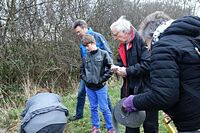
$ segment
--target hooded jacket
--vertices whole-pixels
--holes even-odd
[[[193,16],[186,16],[181,18],[174,21],[164,32],[159,35],[159,41],[155,42],[152,48],[150,75],[151,85],[150,89],[147,93],[135,96],[133,102],[134,106],[139,110],[158,110],[162,109],[171,117],[178,131],[194,131],[200,128],[200,64],[200,56],[199,52],[200,40],[198,39],[200,35],[200,18]]]
[[[48,92],[46,93],[39,93],[33,96],[26,102],[26,106],[21,115],[22,116],[21,129],[20,133],[24,133],[25,132],[24,129],[25,129],[27,125],[30,128],[27,130],[34,132],[38,131],[44,127],[49,126],[47,125],[62,123],[66,123],[66,116],[68,116],[68,110],[61,102],[61,98],[59,95],[52,93],[48,93]],[[29,125],[30,121],[33,123],[37,123],[37,127],[36,125],[33,126]],[[38,118],[36,119],[32,119],[36,117]],[[47,117],[48,115],[49,113],[49,117]],[[45,116],[46,118],[42,117]],[[51,116],[53,117],[50,117]]]

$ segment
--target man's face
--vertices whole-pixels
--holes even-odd
[[[84,36],[85,35],[86,35],[88,29],[86,28],[88,27],[83,27],[77,26],[74,30],[76,34],[80,37]]]
[[[116,40],[120,42],[120,43],[124,43],[128,41],[129,37],[129,34],[125,32],[120,31],[120,32],[115,29],[114,29],[110,32],[112,32],[112,35],[115,41]]]

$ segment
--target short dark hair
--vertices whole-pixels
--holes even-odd
[[[52,89],[47,87],[40,87],[36,89],[37,91],[37,93],[42,93],[47,92],[52,93]]]
[[[95,40],[93,36],[88,34],[87,34],[83,36],[81,42],[82,40],[83,45],[86,46],[90,43],[95,43]]]
[[[79,19],[75,21],[73,25],[73,29],[76,29],[79,25],[82,29],[83,28],[88,26],[85,20]]]

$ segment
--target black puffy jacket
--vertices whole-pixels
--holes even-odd
[[[185,16],[173,22],[164,32],[160,37],[159,41],[154,44],[152,48],[151,66],[150,69],[151,91],[147,92],[147,93],[135,96],[133,103],[137,109],[142,110],[158,110],[162,109],[172,118],[179,132],[180,131],[191,131],[195,130],[200,129],[200,65],[200,56],[197,49],[200,45],[200,41],[197,39],[200,35],[200,18],[192,16]]]

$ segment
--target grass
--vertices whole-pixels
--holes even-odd
[[[0,131],[1,133],[1,128],[7,130],[7,133],[16,133],[19,131],[20,119],[20,113],[22,112],[23,108],[22,106],[17,106],[18,104],[21,105],[22,103],[21,104],[22,101],[19,102],[21,103],[17,103],[18,101],[13,101],[12,104],[6,106],[6,108],[1,106],[0,107]],[[83,119],[71,122],[68,121],[65,129],[65,133],[89,133],[91,128],[91,117],[89,103],[87,98],[86,101],[84,109],[84,117]],[[121,81],[117,81],[113,79],[109,81],[108,86],[108,91],[113,107],[120,99],[120,95]],[[62,96],[64,105],[68,108],[70,114],[69,115],[71,116],[75,114],[77,92],[73,92],[75,93],[61,94],[60,95]],[[167,133],[169,132],[162,122],[163,118],[163,117],[161,113],[159,113],[159,132],[162,133]],[[99,113],[101,121],[101,128],[100,126],[101,133],[106,133],[105,123],[102,115],[99,110]],[[124,127],[122,126],[120,126],[122,132],[124,132]],[[13,102],[15,102],[16,105],[13,107]],[[141,127],[141,131],[143,132],[143,130]],[[25,103],[25,101],[22,102]]]
[[[89,105],[88,99],[86,99],[86,101],[84,109],[84,118],[76,121],[70,122],[68,122],[65,133],[90,133],[91,125],[91,117]],[[120,99],[120,94],[121,82],[113,80],[108,84],[108,93],[112,102],[113,107]],[[68,95],[67,97],[63,97],[64,102],[65,104],[68,108],[70,113],[70,116],[72,116],[75,114],[76,100],[76,94],[71,94],[73,95]],[[159,132],[162,133],[167,133],[169,132],[162,122],[163,118],[161,111],[159,113]],[[101,133],[106,133],[105,123],[102,115],[99,110],[100,120],[101,118],[101,124],[100,129]],[[120,127],[121,132],[124,132],[124,128],[125,127],[121,126]],[[143,129],[141,127],[141,133],[143,132]]]
[[[71,122],[68,122],[67,127],[66,133],[89,133],[91,128],[91,116],[89,104],[88,99],[86,99],[86,101],[84,109],[84,117],[83,119]],[[115,105],[118,100],[120,100],[120,89],[117,84],[117,82],[112,82],[114,81],[110,82],[109,82],[108,86],[109,86],[108,92],[111,100],[112,101],[112,105]],[[75,109],[77,100],[76,99],[76,94],[74,94],[63,98],[65,104],[68,108],[71,116],[75,114]],[[100,121],[101,125],[100,127],[101,133],[106,133],[105,123],[102,115],[99,110],[99,112],[101,123]]]

